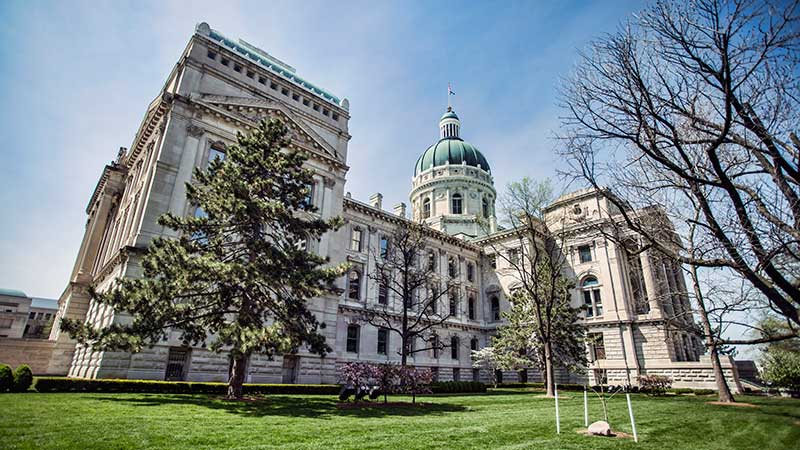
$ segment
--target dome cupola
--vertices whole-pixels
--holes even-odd
[[[458,164],[464,164],[490,172],[490,168],[486,159],[478,149],[460,137],[460,129],[461,123],[459,117],[449,106],[447,110],[441,118],[439,123],[440,131],[440,140],[426,149],[417,161],[415,168],[415,176],[433,167]]]
[[[450,105],[439,121],[440,139],[426,149],[416,162],[410,197],[413,218],[434,228],[453,235],[474,238],[496,230],[496,222],[494,209],[496,194],[490,168],[486,159],[478,149],[460,137],[461,120]]]

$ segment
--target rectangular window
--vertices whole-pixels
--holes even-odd
[[[438,381],[439,377],[439,368],[437,367],[432,367],[431,370],[432,377],[432,381]]]
[[[489,260],[489,264],[492,269],[496,269],[497,268],[496,255],[490,255],[487,257]]]
[[[347,352],[354,353],[358,353],[359,348],[360,332],[360,326],[355,324],[350,324],[347,328],[347,335],[346,348]]]
[[[453,368],[453,381],[457,381],[456,382],[460,381],[460,368]]]
[[[190,351],[188,348],[183,348],[173,347],[169,349],[165,378],[166,381],[181,381],[185,380],[188,366]]]
[[[314,195],[315,187],[313,183],[308,183],[305,187],[307,191],[306,196],[303,201],[303,206],[309,208],[313,206],[314,206]]]
[[[385,306],[388,302],[388,276],[386,273],[382,273],[378,291],[378,303]]]
[[[30,312],[29,315],[29,319],[35,319],[35,317],[36,313],[34,312]]]
[[[378,328],[377,349],[377,353],[383,355],[387,355],[388,341],[388,330],[384,328]]]
[[[589,245],[582,245],[584,246],[579,246],[578,248],[580,263],[584,263],[592,261],[592,258],[591,249]]]
[[[255,73],[252,71],[249,70],[246,72],[246,76],[250,78],[254,78],[255,77]]]
[[[432,348],[433,354],[433,358],[439,358],[440,346],[441,348],[439,337],[435,334],[433,338]]]
[[[219,149],[213,147],[209,149],[209,152],[208,161],[211,162],[218,158],[221,160],[225,160],[225,152]]]
[[[477,338],[472,338],[470,343],[470,347],[472,351],[477,351],[479,346],[479,342]]]
[[[470,283],[474,281],[474,272],[475,266],[471,262],[467,264],[467,279]]]
[[[449,299],[449,312],[450,316],[456,316],[457,314],[457,294],[455,293],[451,293]]]
[[[588,340],[590,347],[590,357],[592,361],[601,360],[606,360],[606,354],[605,350],[604,343],[603,333],[588,333]]]
[[[242,66],[238,64],[235,64],[234,67],[234,71],[239,72],[241,72],[242,68]]]
[[[475,298],[472,296],[470,296],[468,302],[468,318],[471,320],[475,320],[476,315],[475,312]]]
[[[510,265],[514,266],[515,265],[519,264],[519,253],[518,249],[509,249],[508,252],[508,257]]]
[[[528,373],[527,369],[521,369],[518,373],[519,381],[523,383],[527,383],[528,381]]]
[[[356,227],[352,229],[350,250],[355,251],[361,251],[362,234],[362,230]]]
[[[475,368],[475,369],[472,370],[472,377],[473,381],[478,382],[480,381],[480,369]]]
[[[590,290],[584,290],[583,293],[584,303],[586,310],[586,317],[593,317],[594,315],[594,311],[592,299]]]
[[[459,358],[459,348],[460,342],[459,338],[454,336],[455,337],[451,337],[451,359],[458,360]]]
[[[208,50],[207,55],[208,58],[213,60],[214,59],[216,58],[216,53],[210,50]]]
[[[388,237],[382,236],[380,240],[380,254],[381,258],[387,258],[389,253],[389,241]]]
[[[3,318],[5,319],[0,319],[0,328],[11,328],[13,323],[13,319],[9,319]]]

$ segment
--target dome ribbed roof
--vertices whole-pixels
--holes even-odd
[[[459,165],[463,162],[472,167],[479,167],[486,171],[490,171],[489,165],[486,159],[478,149],[469,143],[459,138],[452,137],[442,139],[427,149],[418,160],[415,167],[415,176],[424,171],[437,166],[443,166],[449,163],[451,165]]]

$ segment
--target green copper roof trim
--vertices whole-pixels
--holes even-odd
[[[17,290],[14,289],[0,288],[0,295],[6,296],[27,298],[28,297],[24,292]]]
[[[448,111],[442,116],[440,120],[443,120],[449,118],[459,119],[455,112],[451,111]]]
[[[441,139],[435,144],[429,147],[419,158],[415,166],[415,176],[433,167],[443,166],[448,164],[453,165],[461,165],[462,163],[474,167],[479,167],[487,172],[491,172],[488,162],[481,152],[475,147],[469,143],[459,138],[452,137]]]
[[[219,42],[238,53],[303,87],[310,90],[318,95],[340,107],[341,101],[338,97],[324,89],[314,85],[294,73],[294,68],[288,67],[279,63],[275,60],[269,60],[256,52],[240,44],[229,39],[217,31],[212,29],[209,35],[210,38]]]

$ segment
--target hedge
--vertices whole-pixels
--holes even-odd
[[[87,379],[56,377],[36,377],[34,387],[38,392],[94,392],[117,393],[163,393],[186,394],[217,394],[224,395],[227,391],[227,384],[214,382],[178,382],[147,380],[107,379]],[[283,394],[331,395],[339,395],[340,385],[288,384],[244,384],[243,388],[244,394],[262,394],[266,395]],[[486,387],[483,383],[470,381],[450,381],[446,382],[436,382],[431,385],[432,393],[459,393],[486,392]]]
[[[218,394],[223,395],[227,393],[227,384],[215,382],[180,382],[145,380],[107,379],[86,379],[55,377],[37,377],[34,386],[38,392],[95,392],[118,393],[161,393],[184,394]],[[244,384],[243,388],[244,394],[297,394],[320,395],[335,395],[339,393],[340,386],[336,385],[292,384]]]
[[[430,388],[433,394],[454,393],[481,393],[486,392],[487,386],[481,382],[471,381],[447,381],[445,382],[435,382],[430,385]]]
[[[13,388],[14,382],[14,376],[11,367],[5,364],[0,363],[0,392],[6,392]]]
[[[15,392],[24,392],[28,391],[32,384],[33,380],[33,376],[31,368],[28,365],[22,364],[15,369],[13,376],[13,386],[12,390]]]

